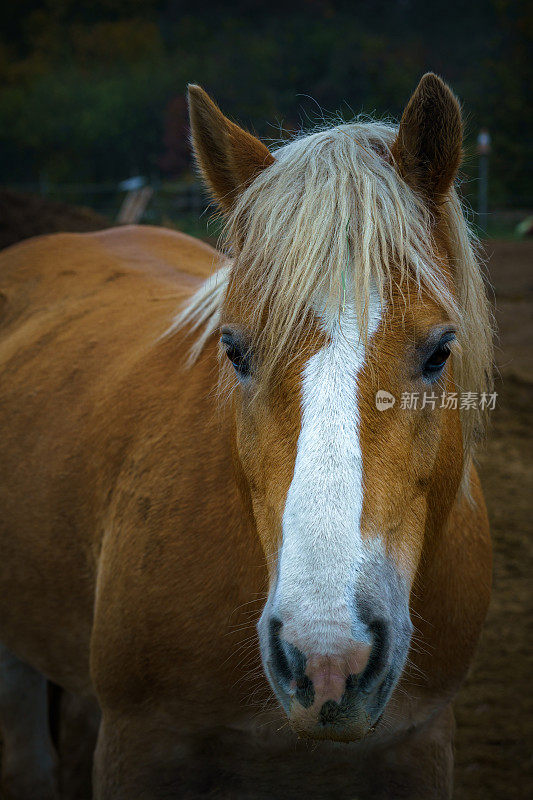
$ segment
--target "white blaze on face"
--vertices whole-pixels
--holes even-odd
[[[365,344],[360,335],[354,309],[347,305],[345,313],[327,328],[332,341],[307,361],[302,377],[302,419],[292,482],[288,492],[282,521],[283,535],[277,584],[273,605],[274,612],[283,622],[282,637],[307,654],[314,653],[341,654],[353,640],[364,641],[367,637],[366,627],[354,619],[353,594],[358,570],[369,554],[361,539],[360,527],[363,499],[363,468],[359,434],[360,425],[357,380],[365,362]],[[368,341],[378,328],[381,317],[380,297],[372,291],[369,312]]]

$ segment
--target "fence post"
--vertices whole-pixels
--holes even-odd
[[[479,227],[483,232],[487,232],[488,216],[488,188],[489,166],[489,156],[491,148],[491,139],[489,131],[485,128],[481,128],[479,132],[477,140],[477,150],[479,158],[478,169],[478,221]]]

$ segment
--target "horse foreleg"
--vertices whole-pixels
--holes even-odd
[[[62,800],[92,800],[92,777],[93,759],[100,719],[100,711],[96,701],[93,697],[82,696],[63,691],[61,696],[58,725],[59,781]]]
[[[376,755],[376,760],[367,765],[372,776],[369,782],[368,800],[451,800],[453,788],[453,737],[455,726],[452,707],[451,704],[424,725],[414,729],[401,740],[385,750],[380,750]]]
[[[108,713],[104,709],[94,760],[93,783],[95,800],[166,800],[201,796],[201,791],[189,793],[185,787],[190,785],[189,767],[191,752],[185,741],[183,732],[158,718],[158,714],[140,711],[125,715]]]
[[[57,800],[58,796],[56,780],[56,756],[49,731],[47,682],[45,677],[13,654],[4,645],[0,644],[0,729],[2,740],[2,787],[7,800]]]

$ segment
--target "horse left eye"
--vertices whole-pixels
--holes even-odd
[[[242,344],[234,338],[231,334],[223,333],[221,340],[225,348],[226,354],[240,378],[245,378],[249,376],[251,371],[251,362],[250,351],[244,348]]]
[[[423,368],[424,374],[428,377],[435,376],[442,371],[451,352],[448,340],[448,342],[439,343],[437,347],[426,361]]]

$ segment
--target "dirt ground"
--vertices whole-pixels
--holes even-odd
[[[490,518],[494,548],[493,596],[486,624],[471,673],[456,702],[456,779],[455,800],[525,800],[533,797],[533,659],[532,655],[533,497],[532,421],[533,407],[533,320],[533,241],[513,242],[493,241],[487,244],[488,272],[495,291],[499,340],[495,357],[501,374],[496,386],[499,396],[487,442],[478,460]]]
[[[488,274],[495,291],[495,311],[499,334],[496,360],[500,374],[497,384],[498,401],[487,443],[478,460],[491,522],[494,545],[494,590],[488,618],[471,673],[456,702],[456,779],[455,800],[525,800],[533,797],[533,710],[531,685],[533,681],[532,628],[533,615],[531,581],[533,574],[532,498],[533,494],[532,430],[533,384],[532,334],[533,286],[533,241],[493,241],[487,244]],[[10,214],[15,216],[10,241],[54,230],[88,230],[102,227],[103,220],[81,210],[75,219],[68,210],[57,208],[51,210],[54,221],[35,226],[40,208],[15,210],[11,204]],[[9,221],[4,217],[0,232],[7,231]],[[69,215],[68,226],[63,220],[63,211]],[[6,205],[0,196],[0,210]]]

